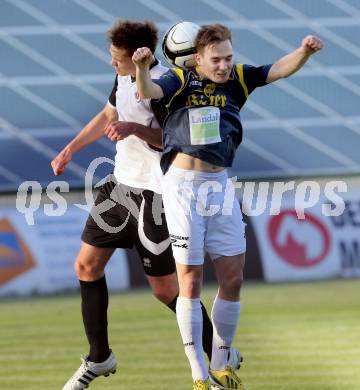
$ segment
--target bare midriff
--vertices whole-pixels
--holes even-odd
[[[218,166],[207,162],[186,154],[182,153],[177,153],[172,162],[172,166],[182,169],[198,171],[207,172],[219,172],[225,169],[224,167]]]

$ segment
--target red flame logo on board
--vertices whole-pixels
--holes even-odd
[[[331,243],[330,235],[325,225],[316,217],[310,214],[306,214],[304,219],[298,219],[295,210],[284,210],[278,215],[272,217],[269,222],[268,227],[268,236],[274,250],[282,260],[296,267],[311,267],[323,261],[326,257],[330,249]]]

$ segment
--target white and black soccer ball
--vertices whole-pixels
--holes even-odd
[[[195,51],[195,46],[194,44],[196,36],[201,26],[191,22],[181,22],[174,25],[165,33],[162,44],[163,54],[169,63],[181,67],[190,67],[195,65],[194,55]]]

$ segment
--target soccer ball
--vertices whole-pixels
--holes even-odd
[[[162,44],[162,49],[165,57],[170,64],[180,67],[190,67],[195,65],[194,56],[195,51],[194,42],[197,34],[200,28],[197,24],[190,22],[181,22],[174,25],[165,33]]]

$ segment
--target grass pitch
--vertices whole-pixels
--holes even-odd
[[[241,321],[234,345],[241,349],[245,359],[240,375],[249,390],[360,390],[360,280],[343,280],[326,282],[271,285],[247,283],[243,290]],[[0,390],[61,390],[63,385],[79,365],[79,355],[87,351],[80,313],[80,301],[78,296],[67,296],[20,300],[5,300],[0,305]],[[189,368],[181,343],[174,315],[166,308],[156,302],[149,292],[143,291],[110,295],[109,324],[111,345],[118,358],[118,372],[108,378],[99,378],[89,387],[93,390],[190,390],[192,386]],[[209,308],[216,289],[204,289],[203,299]]]

